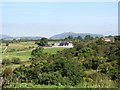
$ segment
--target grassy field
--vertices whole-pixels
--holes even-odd
[[[13,51],[21,50],[31,47],[36,47],[38,46],[34,43],[36,42],[30,41],[32,42],[26,42],[14,43],[10,43],[7,50],[6,51],[6,52]],[[6,47],[5,43],[1,43],[3,44],[0,46],[0,52],[2,52],[5,48]]]
[[[4,54],[0,53],[0,58],[1,56],[0,60],[3,58],[7,58],[12,59],[13,57],[17,57],[21,59],[21,61],[28,61],[31,56],[31,51],[32,53],[33,48],[30,49],[28,48],[34,46],[34,48],[38,46],[34,43],[36,42],[30,41],[32,42],[27,42],[13,43],[10,44]],[[54,54],[58,51],[60,51],[66,48],[44,48],[44,52],[51,54]],[[1,49],[0,47],[1,52],[5,49],[6,45],[5,47],[5,43],[3,43]],[[54,42],[50,42],[48,43],[52,43]],[[24,49],[27,48],[29,49]],[[13,52],[10,52],[11,51]]]
[[[4,54],[0,53],[0,57],[3,58],[9,58],[10,59],[14,57],[18,57],[22,60],[20,61],[28,61],[29,60],[32,49],[29,49],[29,47],[37,47],[37,46],[34,41],[29,41],[31,42],[26,42],[14,43],[10,43],[7,49]],[[6,48],[5,43],[2,43],[0,50],[1,53],[5,48],[5,46]]]
[[[0,53],[0,57],[5,58],[9,58],[10,59],[14,57],[17,57],[21,59],[21,61],[28,61],[31,56],[31,54],[32,50],[27,50],[25,51],[19,51],[6,53],[4,54]],[[44,52],[51,54],[54,54],[58,51],[60,51],[66,48],[46,48],[45,47]]]
[[[21,61],[28,61],[30,57],[31,51],[33,50],[29,50],[25,51],[21,51],[8,53],[2,54],[0,54],[1,57],[2,55],[2,58],[9,58],[10,59],[14,57],[17,57],[21,59]]]
[[[31,42],[20,42],[19,45],[28,46],[26,47],[32,46],[36,47],[38,45],[34,43],[36,42],[32,41],[29,41]]]
[[[45,47],[44,52],[51,54],[54,54],[58,51],[60,51],[66,48],[63,48],[65,47],[61,48],[46,48]]]

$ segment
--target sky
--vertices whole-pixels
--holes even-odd
[[[49,37],[53,35],[65,32],[70,32],[89,33],[97,34],[110,35],[117,35],[118,33],[118,3],[116,2],[3,2],[2,5],[2,23],[0,20],[0,26],[2,26],[2,34],[6,35],[15,36],[42,36]]]

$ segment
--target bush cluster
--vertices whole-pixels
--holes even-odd
[[[20,64],[21,62],[20,58],[14,57],[12,59],[4,58],[2,60],[2,64],[5,65],[9,65],[13,63],[14,64]]]

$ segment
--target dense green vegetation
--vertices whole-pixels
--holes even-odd
[[[6,88],[12,87],[22,88],[24,87],[41,88],[45,87],[50,88],[59,88],[57,87],[64,88],[66,87],[71,88],[119,88],[120,75],[120,71],[118,70],[120,66],[118,60],[120,60],[120,36],[113,37],[115,38],[115,42],[106,42],[104,41],[100,38],[93,38],[90,36],[86,36],[85,39],[81,39],[81,37],[77,38],[74,38],[70,36],[69,37],[64,40],[66,41],[70,41],[74,44],[74,48],[68,48],[54,52],[54,49],[50,48],[45,49],[42,47],[36,47],[36,48],[32,50],[30,58],[31,63],[29,65],[21,64],[19,63],[21,62],[16,62],[17,58],[13,58],[12,61],[15,64],[20,64],[20,66],[19,66],[14,69],[10,68],[11,67],[7,68],[3,71],[3,80],[4,78],[3,87]],[[50,53],[47,53],[49,52],[44,50],[50,49]]]
[[[41,38],[40,41],[39,41],[36,43],[40,46],[47,46],[48,44],[48,39],[46,38]]]

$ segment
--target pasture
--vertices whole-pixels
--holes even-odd
[[[62,47],[58,47],[60,48],[44,48],[44,52],[51,54],[54,54],[58,51],[60,51],[66,48]]]
[[[7,58],[12,59],[14,57],[20,58],[22,62],[23,61],[29,61],[29,59],[31,56],[31,54],[32,50],[36,48],[37,46],[34,41],[29,41],[31,42],[26,42],[14,43],[10,43],[5,52],[3,53],[2,53],[6,47],[5,43],[2,43],[1,47],[0,48],[0,58],[1,56],[0,60],[4,58]],[[60,51],[66,48],[60,48],[62,47],[58,48],[44,48],[44,52],[51,54],[54,54],[58,51]],[[52,43],[54,42],[50,42],[48,43]]]
[[[28,61],[30,57],[30,54],[32,50],[34,48],[38,46],[35,44],[33,43],[35,42],[21,42],[19,43],[10,43],[6,50],[5,51],[3,50],[6,48],[5,43],[2,43],[2,45],[0,49],[1,50],[0,53],[0,57],[5,58],[9,58],[10,59],[14,57],[17,57],[21,59],[21,61]],[[2,54],[3,51],[5,52],[3,53]],[[31,48],[32,46],[33,48]]]

